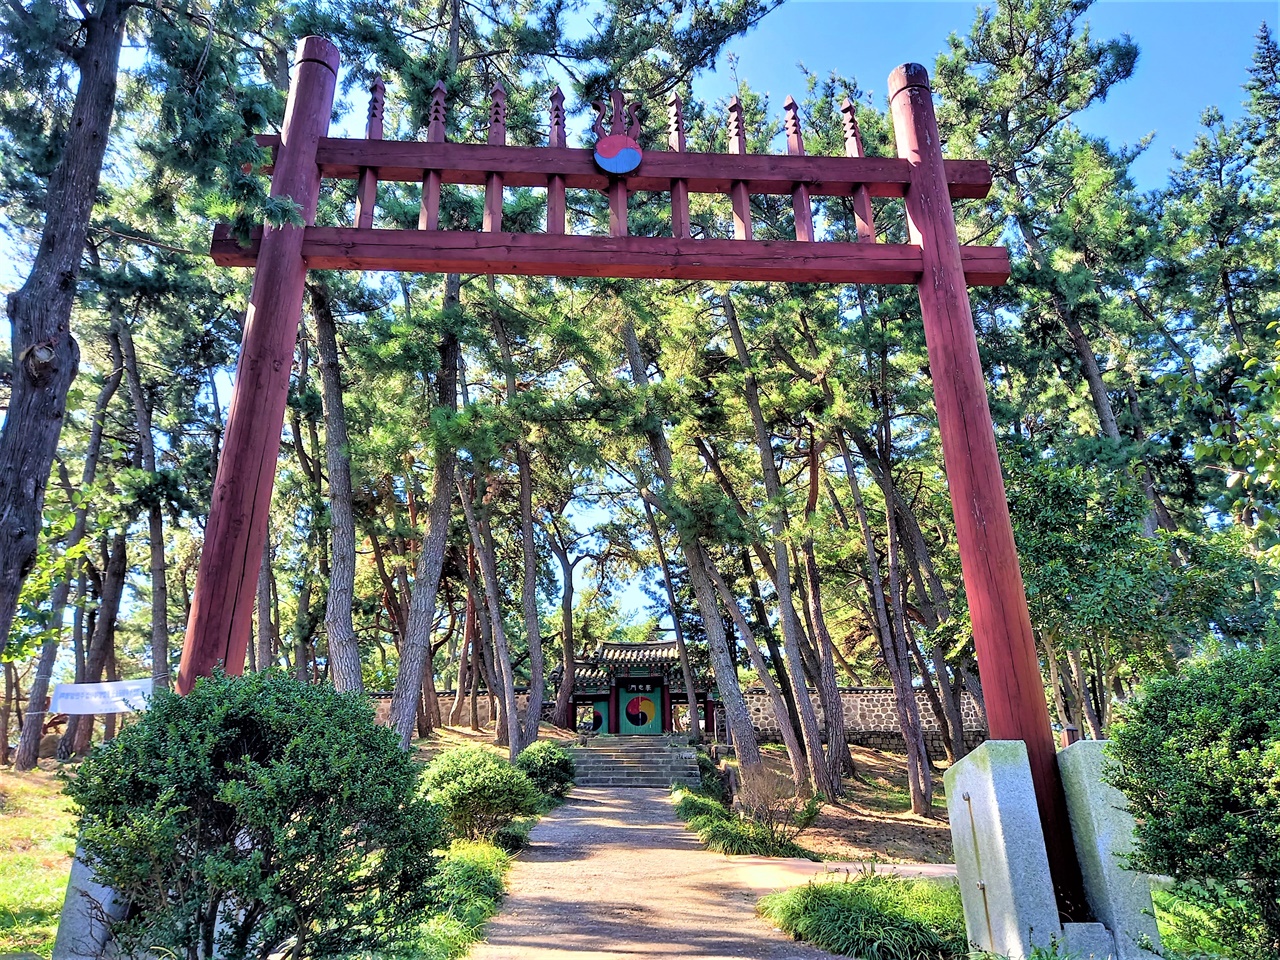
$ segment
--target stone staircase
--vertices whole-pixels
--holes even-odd
[[[576,785],[584,787],[651,787],[667,789],[674,784],[695,785],[700,781],[695,751],[685,740],[673,740],[661,737],[638,736],[599,736],[573,750],[576,764]]]

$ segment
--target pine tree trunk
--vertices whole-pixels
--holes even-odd
[[[80,568],[80,560],[66,564],[62,579],[55,586],[51,601],[50,637],[42,646],[29,695],[27,711],[14,761],[16,770],[24,771],[36,768],[51,677],[61,639],[66,606],[72,582]],[[104,381],[97,397],[81,477],[81,491],[88,490],[94,482],[101,453],[106,410],[117,390],[123,376],[123,364],[118,343],[113,337],[108,339],[114,370]],[[73,527],[67,538],[65,550],[71,550],[81,543],[86,532],[88,503],[84,500],[76,509]]]
[[[506,737],[510,760],[514,763],[522,748],[522,733],[514,684],[513,666],[501,614],[498,577],[493,539],[485,518],[479,515],[464,484],[460,482],[458,488],[469,531],[476,550],[489,619],[490,633],[501,685],[505,716]]]
[[[763,766],[758,743],[737,677],[735,660],[729,646],[714,588],[707,573],[707,561],[698,540],[678,526],[677,530],[689,577],[704,624],[713,671],[725,718],[733,740],[740,766],[745,772],[754,772]],[[633,382],[640,390],[647,390],[649,383],[646,367],[633,323],[627,318],[622,321],[622,335]],[[672,455],[665,436],[659,428],[646,429],[646,435],[664,491],[673,490]]]
[[[128,570],[126,536],[122,533],[116,533],[112,537],[108,558],[103,570],[101,597],[86,657],[85,682],[92,683],[100,682],[109,655],[114,644],[116,622]],[[72,716],[57,748],[60,760],[87,754],[91,740],[94,716]]]
[[[330,584],[326,599],[325,624],[333,683],[338,691],[363,691],[360,652],[352,620],[356,566],[355,529],[349,441],[346,420],[336,326],[329,291],[322,280],[310,286],[312,310],[315,319],[325,431],[326,462],[328,475],[332,547]]]
[[[529,697],[524,719],[520,725],[521,738],[516,754],[537,740],[544,693],[545,660],[542,645],[537,593],[538,560],[533,521],[531,463],[528,445],[523,439],[517,438],[515,444],[518,478],[522,560],[521,602],[530,662]],[[517,401],[518,389],[509,339],[502,318],[495,312],[493,324],[504,367],[507,405],[513,409]]]
[[[561,729],[572,731],[576,728],[573,702],[576,657],[573,617],[573,602],[574,592],[573,579],[575,563],[569,559],[568,552],[557,544],[553,536],[548,536],[548,542],[560,565],[562,581],[561,612],[561,638],[562,674],[553,714],[553,724]]]
[[[276,666],[275,660],[278,641],[276,625],[273,616],[272,593],[272,556],[270,530],[269,529],[264,544],[263,558],[260,566],[256,592],[257,618],[257,666],[259,671],[264,671]]]
[[[771,503],[770,516],[775,574],[784,651],[793,685],[793,693],[799,713],[813,789],[826,797],[835,798],[839,793],[839,786],[825,758],[816,713],[803,680],[806,672],[801,653],[801,627],[793,599],[790,565],[785,538],[787,521],[782,503],[782,488],[774,457],[770,434],[764,419],[750,359],[731,299],[724,294],[721,303],[744,378],[744,397],[752,420],[762,471],[766,495]]]
[[[122,0],[103,0],[96,14],[82,23],[83,44],[75,57],[78,80],[63,151],[48,183],[44,226],[32,267],[22,287],[8,297],[12,358],[9,402],[0,433],[0,654],[7,644],[23,581],[35,563],[45,492],[66,411],[67,392],[78,370],[80,351],[69,327],[90,218],[96,198],[114,107],[119,59],[128,5]]]
[[[153,497],[148,509],[148,535],[150,559],[149,565],[152,594],[151,630],[152,673],[155,690],[166,690],[170,687],[167,573],[162,505]],[[144,391],[130,329],[126,323],[116,323],[114,327],[123,359],[139,437],[143,468],[154,478],[158,478],[151,406]]]
[[[709,569],[709,573],[720,595],[725,608],[730,614],[740,634],[771,703],[791,766],[793,782],[798,794],[808,792],[808,776],[804,751],[794,729],[790,724],[786,704],[779,687],[771,675],[750,626],[724,580],[716,569]]]
[[[391,726],[399,733],[403,748],[408,749],[415,722],[418,702],[425,672],[430,658],[432,625],[434,621],[437,595],[446,552],[453,497],[456,452],[449,448],[438,451],[433,476],[426,531],[417,563],[414,589],[411,596],[406,635],[402,644],[400,664],[393,691],[391,710]],[[449,411],[457,410],[457,376],[460,348],[456,334],[446,333],[440,344],[441,367],[437,375],[439,407]],[[444,302],[447,309],[458,304],[460,287],[447,281]]]
[[[698,713],[696,687],[683,632],[680,609],[677,599],[665,547],[651,507],[643,498],[642,503],[651,535],[654,540],[664,580],[677,648],[690,716],[690,739],[700,743],[703,738],[702,727]]]

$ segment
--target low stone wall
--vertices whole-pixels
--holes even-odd
[[[389,725],[392,693],[375,693],[371,695],[374,703],[377,722],[384,725]],[[454,705],[454,694],[449,691],[437,694],[442,718],[447,724]],[[490,699],[482,693],[477,704],[479,721],[482,725],[490,723]],[[470,724],[470,702],[464,702],[460,724],[464,726]],[[521,711],[528,706],[528,694],[517,694],[517,701]],[[549,708],[544,701],[544,714],[549,716]],[[464,694],[463,701],[469,701],[469,694]],[[549,704],[554,707],[554,700]]]
[[[899,728],[895,695],[891,688],[848,688],[841,691],[844,719],[849,741],[860,746],[892,752],[905,752],[905,742]],[[764,742],[777,742],[781,740],[777,719],[768,696],[761,688],[745,691],[746,701],[757,736]],[[916,697],[926,745],[931,756],[938,758],[945,756],[945,737],[925,693],[918,691]],[[964,693],[960,704],[966,745],[973,747],[987,739],[987,732],[976,702],[969,693]],[[816,695],[810,695],[820,723],[825,733],[825,716]]]

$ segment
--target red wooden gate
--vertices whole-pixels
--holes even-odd
[[[553,95],[548,147],[507,146],[504,90],[493,90],[487,144],[446,143],[444,87],[436,86],[426,142],[383,141],[380,85],[376,85],[365,139],[327,138],[338,67],[337,48],[320,37],[301,39],[281,135],[259,139],[274,149],[271,196],[293,198],[308,226],[265,227],[243,248],[221,227],[215,231],[211,254],[220,265],[257,267],[177,684],[182,693],[220,664],[233,673],[243,670],[307,269],[347,269],[458,273],[807,282],[914,283],[918,287],[945,462],[991,737],[1026,741],[1059,902],[1068,916],[1082,913],[1083,897],[1002,477],[966,285],[1004,284],[1010,275],[1006,249],[959,245],[951,200],[986,196],[992,179],[985,161],[943,160],[927,73],[917,63],[898,67],[888,79],[898,158],[864,156],[851,103],[845,105],[846,157],[806,156],[794,101],[787,101],[787,156],[748,154],[739,103],[730,104],[728,154],[687,153],[679,100],[670,103],[669,150],[639,156],[634,113],[616,92],[595,123],[599,151],[567,148],[562,96]],[[418,230],[373,228],[377,181],[422,182],[422,204]],[[439,230],[440,189],[446,183],[484,185],[484,220],[480,233]],[[530,235],[502,231],[503,186],[547,189],[547,231]],[[610,236],[576,236],[565,233],[565,190],[583,187],[608,194]],[[671,194],[672,237],[627,236],[627,196],[636,191],[660,191]],[[816,241],[810,204],[813,196],[851,197],[857,214],[859,243]],[[728,194],[733,206],[735,240],[690,238],[689,193]],[[797,239],[753,240],[749,199],[754,193],[792,197]],[[358,180],[356,222],[352,227],[313,227],[322,177]],[[910,244],[876,243],[870,197],[904,197]]]

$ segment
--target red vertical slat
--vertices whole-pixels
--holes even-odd
[[[419,224],[419,229],[438,230],[439,222],[440,196],[442,179],[439,170],[427,170],[424,175]],[[437,81],[432,93],[432,98],[428,120],[427,141],[433,143],[445,143],[446,107],[445,103],[446,89],[443,81]]]
[[[730,191],[734,223],[734,238],[740,240],[750,240],[752,236],[752,228],[749,197],[746,184],[736,180],[731,186]],[[746,154],[746,137],[743,125],[743,107],[738,97],[734,96],[730,101],[728,112],[729,153]]]

